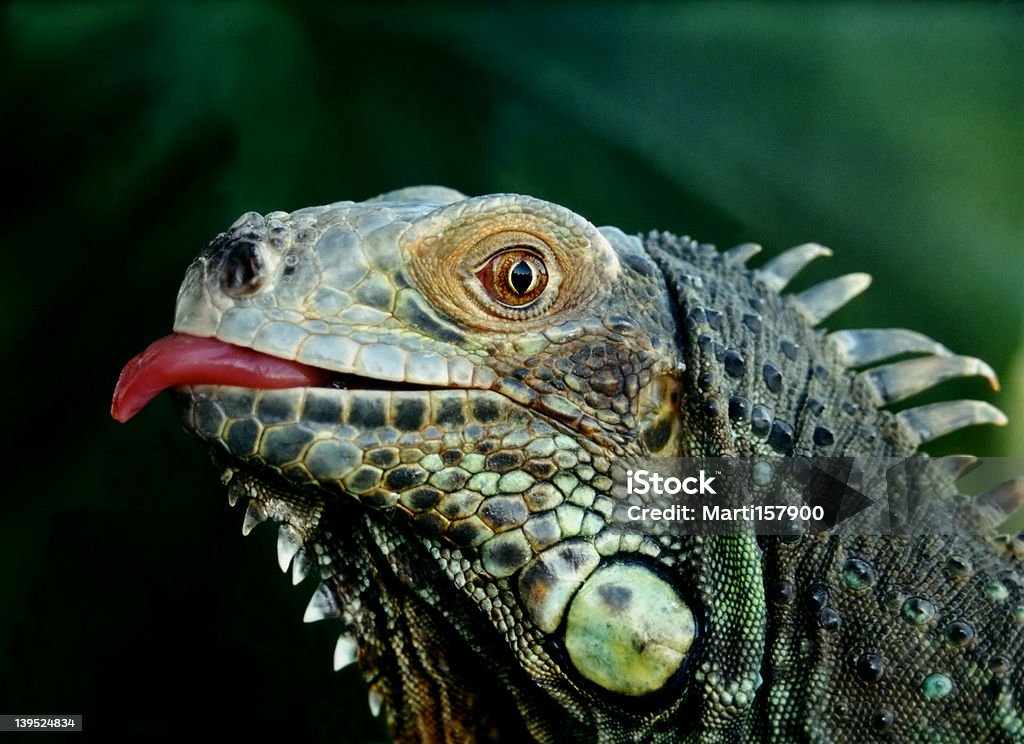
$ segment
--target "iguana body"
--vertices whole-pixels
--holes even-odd
[[[231,498],[249,497],[244,532],[267,518],[278,520],[281,569],[320,578],[306,618],[338,617],[343,629],[335,661],[358,660],[400,741],[702,741],[1021,740],[1024,675],[1017,663],[1024,647],[1024,605],[1018,559],[1001,554],[984,538],[965,535],[757,535],[750,523],[718,536],[652,530],[626,518],[621,464],[631,457],[763,458],[910,455],[924,441],[969,424],[1003,421],[988,404],[964,401],[891,413],[880,408],[948,377],[992,373],[986,366],[907,331],[849,331],[827,336],[813,325],[866,286],[864,275],[849,275],[790,297],[779,294],[789,279],[824,248],[803,245],[752,272],[743,264],[757,249],[744,245],[725,253],[665,233],[633,238],[535,198],[507,195],[473,198],[433,186],[295,212],[245,215],[195,260],[180,292],[174,331],[208,341],[170,337],[125,369],[114,412],[125,419],[161,388],[172,386],[186,427],[209,445],[229,481]],[[941,482],[942,514],[982,527],[983,519]],[[850,370],[907,352],[925,356],[859,373]],[[1014,487],[1001,492],[1004,507],[1018,498]]]

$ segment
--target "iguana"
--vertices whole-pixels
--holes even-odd
[[[358,661],[397,741],[685,742],[740,741],[1024,741],[1024,609],[1019,542],[980,535],[1024,500],[1019,479],[972,503],[949,486],[971,459],[944,461],[921,482],[941,497],[926,511],[936,534],[915,534],[894,522],[885,535],[816,530],[795,520],[786,534],[764,534],[743,520],[726,532],[685,534],[625,517],[626,506],[646,503],[623,492],[623,465],[635,456],[795,463],[815,457],[906,457],[927,441],[967,425],[1006,421],[987,402],[955,401],[890,412],[885,407],[952,376],[995,376],[980,360],[957,356],[925,336],[901,329],[822,331],[816,325],[868,285],[867,275],[850,274],[786,296],[781,291],[808,262],[829,252],[817,244],[800,245],[751,270],[745,263],[760,250],[750,243],[725,251],[665,232],[633,237],[536,198],[505,194],[471,198],[442,187],[414,187],[356,202],[242,217],[210,243],[189,268],[178,297],[174,331],[127,364],[115,394],[112,415],[123,421],[168,387],[185,424],[221,464],[231,500],[248,499],[243,532],[268,519],[279,522],[278,559],[297,583],[310,574],[318,580],[305,620],[335,618],[341,627],[335,665]]]

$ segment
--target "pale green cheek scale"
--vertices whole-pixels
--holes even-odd
[[[568,614],[566,632],[566,647],[574,665],[583,676],[604,688],[624,695],[641,696],[662,688],[681,667],[696,636],[696,626],[692,612],[668,583],[644,567],[626,564],[611,564],[598,569],[584,584],[573,601]]]

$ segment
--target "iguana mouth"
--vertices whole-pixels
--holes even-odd
[[[129,420],[159,394],[169,388],[191,385],[224,385],[264,390],[309,387],[329,388],[342,390],[421,391],[438,388],[429,386],[377,379],[361,375],[328,370],[227,343],[218,339],[175,333],[156,341],[127,363],[121,372],[112,401],[111,411],[112,417],[123,423]]]

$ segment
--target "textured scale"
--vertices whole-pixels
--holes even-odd
[[[819,330],[815,325],[866,288],[870,278],[852,273],[793,294],[781,293],[805,265],[830,251],[814,243],[792,248],[752,270],[745,266],[762,248],[748,243],[724,252],[666,232],[631,237],[534,198],[512,195],[469,198],[446,188],[422,187],[294,212],[244,215],[192,263],[179,295],[174,332],[215,339],[320,370],[320,386],[265,389],[207,384],[200,374],[169,383],[184,424],[224,468],[231,502],[246,501],[243,533],[268,520],[279,522],[277,562],[296,581],[317,580],[304,619],[337,623],[336,669],[357,662],[368,679],[371,712],[383,710],[398,741],[853,741],[1019,741],[1024,735],[1024,603],[1019,546],[981,537],[1024,502],[1021,480],[995,488],[972,505],[952,484],[974,458],[946,458],[919,475],[909,467],[894,476],[926,483],[938,504],[918,511],[936,534],[759,533],[742,521],[726,534],[680,534],[625,519],[624,468],[631,458],[751,458],[768,469],[806,457],[904,457],[929,440],[967,425],[1006,422],[989,403],[956,400],[889,412],[885,407],[953,377],[981,376],[996,384],[990,367],[904,329]],[[976,529],[952,533],[939,527],[956,520]]]

